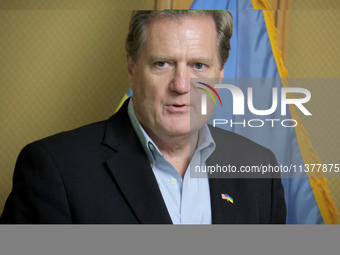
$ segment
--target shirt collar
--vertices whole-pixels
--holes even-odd
[[[135,131],[140,142],[145,152],[150,163],[151,167],[153,167],[155,160],[155,154],[160,154],[158,155],[163,156],[162,154],[152,140],[145,131],[143,127],[141,125],[135,114],[133,107],[133,102],[132,98],[131,98],[128,105],[128,114],[132,125],[134,130]]]
[[[205,124],[201,129],[199,132],[198,139],[198,141],[196,151],[201,151],[201,161],[204,162],[205,162],[215,149],[216,147],[216,145],[209,129],[207,124]]]
[[[160,157],[164,158],[163,154],[160,151],[156,145],[144,130],[136,116],[133,107],[133,101],[131,97],[128,106],[128,113],[131,123],[144,150],[152,168],[154,164],[156,157]],[[201,159],[205,162],[206,160],[212,153],[215,149],[216,145],[206,123],[199,132],[198,139],[197,147],[194,153],[201,152]]]

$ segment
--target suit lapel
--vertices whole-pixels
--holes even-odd
[[[140,223],[147,224],[172,224],[172,222],[158,186],[157,182],[144,151],[134,131],[127,113],[127,109],[128,99],[119,111],[107,121],[107,124],[103,143],[114,151],[114,155],[106,163],[113,177],[123,194],[126,200],[134,212]]]
[[[235,191],[235,179],[229,178],[221,178],[217,173],[209,174],[209,182],[211,202],[212,218],[212,224],[232,224],[235,220],[235,213],[237,213],[237,201]],[[222,149],[219,147],[221,136],[215,135],[215,129],[210,128],[211,133],[216,143],[216,148],[212,155],[207,159],[206,163],[207,167],[208,165],[214,166],[217,164],[221,166],[228,165],[230,154],[227,147]],[[221,194],[227,194],[234,199],[234,204],[228,201],[223,199]],[[227,136],[222,138],[228,140]]]
[[[211,199],[212,221],[213,224],[229,224],[234,222],[234,204],[223,199],[222,198],[221,194],[227,194],[231,196],[235,201],[234,192],[235,188],[234,186],[235,184],[233,179],[209,178],[210,195]]]

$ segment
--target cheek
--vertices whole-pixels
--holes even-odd
[[[159,92],[159,90],[156,86],[151,86],[151,84],[141,81],[138,85],[134,87],[133,92],[134,98],[134,102],[136,102],[136,106],[138,106],[139,110],[143,112],[143,114],[150,115],[154,115],[154,112],[159,111],[160,107],[162,96]]]
[[[153,102],[154,105],[158,105],[163,101],[166,96],[166,84],[159,79],[152,78],[154,79],[149,79],[145,80],[145,82],[142,88],[143,91],[139,91],[143,94],[144,94],[145,100],[149,100],[149,101]]]
[[[138,101],[138,105],[148,112],[158,112],[162,111],[162,104],[166,102],[167,92],[167,84],[168,77],[156,75],[152,74],[149,70],[138,70],[133,78],[133,84],[131,87],[133,91],[134,97],[134,101]]]
[[[204,92],[198,91],[201,93],[195,93],[191,94],[191,104],[193,105],[193,109],[194,109],[191,113],[191,118],[196,118],[201,120],[199,121],[208,121],[212,114],[214,110],[215,106],[215,104],[213,100],[209,95]],[[202,99],[203,95],[206,99],[206,107],[202,107]],[[206,115],[202,115],[202,108],[206,110]]]
[[[207,100],[207,112],[208,120],[212,114],[214,110],[215,104],[209,95],[209,98]]]

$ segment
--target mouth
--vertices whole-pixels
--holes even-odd
[[[182,113],[186,112],[190,109],[190,105],[186,104],[176,103],[175,104],[171,104],[167,105],[168,110],[171,112],[178,113]]]

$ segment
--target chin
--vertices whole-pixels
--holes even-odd
[[[190,134],[190,126],[186,126],[180,127],[182,126],[177,126],[169,129],[168,127],[167,133],[171,136],[181,136]]]

